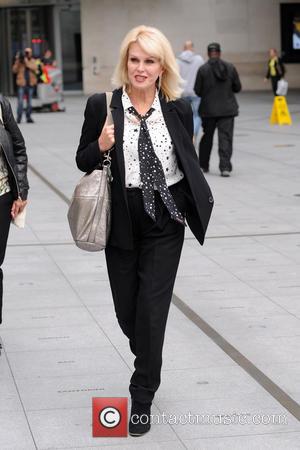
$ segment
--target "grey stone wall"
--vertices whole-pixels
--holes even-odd
[[[263,82],[269,47],[275,47],[280,51],[280,0],[135,0],[81,0],[82,43],[83,57],[83,71],[84,91],[88,93],[110,89],[110,80],[118,55],[119,46],[126,32],[133,27],[142,24],[155,26],[162,30],[171,42],[175,53],[180,52],[184,41],[191,38],[194,42],[196,50],[206,58],[206,47],[209,42],[216,41],[221,43],[223,51],[223,58],[233,62],[236,66],[240,74],[244,89],[269,89],[269,85]],[[287,78],[291,87],[300,87],[299,64],[289,64],[287,68]]]

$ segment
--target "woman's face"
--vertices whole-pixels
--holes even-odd
[[[269,52],[270,58],[272,58],[276,56],[276,52],[274,52],[274,49],[270,49]]]
[[[127,65],[128,75],[129,82],[132,88],[146,91],[155,89],[155,85],[156,81],[161,74],[163,70],[158,58],[152,56],[147,53],[142,49],[138,43],[132,43],[129,48]]]

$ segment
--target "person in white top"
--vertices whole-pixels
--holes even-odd
[[[120,57],[113,79],[118,88],[114,91],[110,105],[114,125],[106,124],[106,93],[93,95],[88,99],[80,141],[76,156],[77,165],[82,171],[89,172],[102,162],[104,153],[110,150],[112,175],[111,192],[112,225],[108,244],[105,253],[109,277],[116,314],[120,327],[129,340],[129,345],[135,357],[134,369],[129,388],[132,400],[129,433],[134,436],[140,436],[150,430],[150,410],[152,401],[160,383],[163,343],[169,307],[183,243],[186,220],[199,242],[203,243],[213,204],[211,192],[200,168],[192,141],[193,133],[193,117],[190,105],[181,97],[180,77],[174,54],[169,42],[159,30],[151,27],[139,26],[128,33],[121,44]]]
[[[183,51],[177,58],[178,63],[181,77],[184,81],[182,96],[184,98],[190,103],[193,111],[194,129],[194,136],[197,137],[200,129],[201,124],[201,120],[199,114],[199,108],[201,99],[195,94],[194,89],[195,82],[197,73],[199,68],[204,64],[204,60],[200,54],[196,54],[194,48],[193,41],[189,40],[185,42]]]
[[[174,185],[184,178],[183,172],[179,169],[176,156],[174,151],[174,147],[164,120],[158,95],[158,91],[156,91],[152,107],[155,110],[147,120],[147,124],[155,152],[161,163],[165,174],[166,182],[168,186]],[[130,98],[125,89],[123,89],[122,102],[125,114],[124,119],[124,154],[126,173],[126,179],[125,183],[127,188],[142,188],[140,173],[139,159],[138,152],[138,141],[140,129],[140,124],[138,119],[128,112],[129,109],[132,105]]]

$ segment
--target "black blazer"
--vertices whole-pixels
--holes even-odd
[[[165,122],[173,142],[180,167],[184,174],[190,191],[186,193],[189,200],[186,213],[186,219],[193,233],[200,243],[203,244],[214,201],[209,187],[200,168],[198,159],[192,142],[193,130],[193,120],[191,106],[183,99],[167,102],[161,95],[160,100]],[[112,226],[109,244],[125,249],[133,249],[133,243],[132,226],[128,207],[125,183],[125,170],[123,148],[124,112],[121,99],[123,89],[118,89],[113,92],[111,107],[115,128],[115,149],[111,152],[112,162]],[[84,172],[90,172],[101,163],[103,156],[100,152],[98,144],[98,139],[106,119],[106,97],[104,93],[93,95],[88,99],[84,115],[84,121],[79,145],[76,156],[77,167]]]

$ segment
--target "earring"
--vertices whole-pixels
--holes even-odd
[[[161,89],[162,76],[161,74],[158,78],[158,83],[157,88],[158,86],[158,91],[162,90]]]

